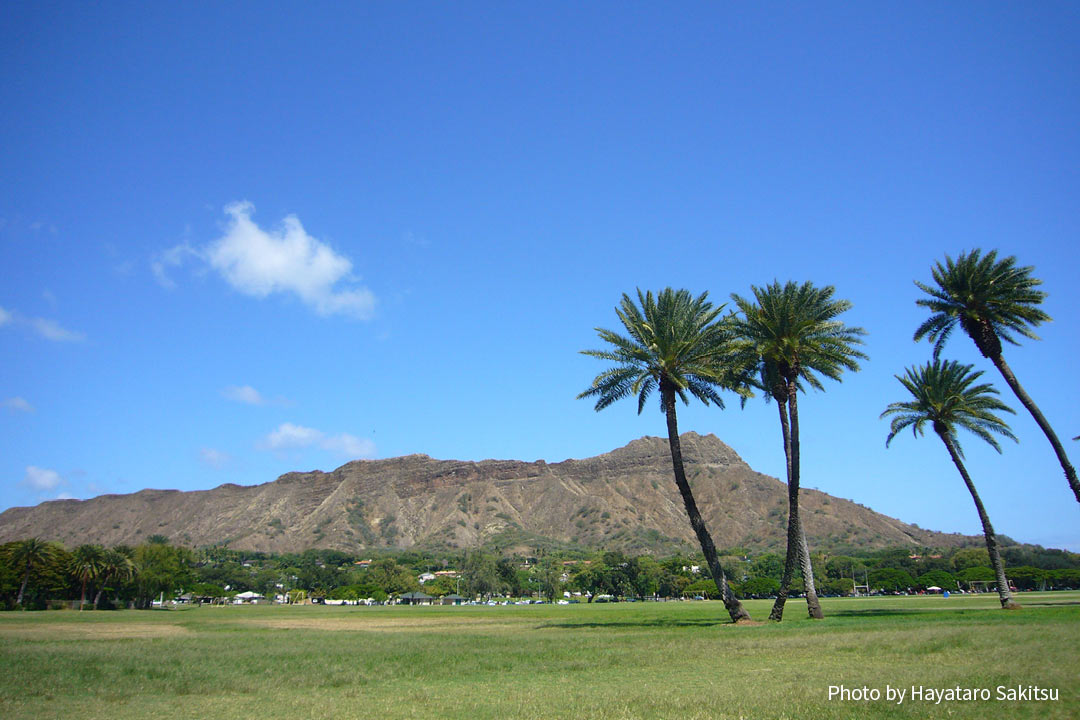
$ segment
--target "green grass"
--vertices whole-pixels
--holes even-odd
[[[808,621],[802,602],[790,601],[784,624],[730,626],[722,605],[714,602],[508,607],[414,608],[265,607],[196,608],[167,611],[0,613],[0,718],[294,717],[381,718],[750,718],[998,717],[1080,718],[1080,593],[1022,594],[1022,611],[996,610],[996,597],[825,599],[825,621]],[[829,685],[850,687],[984,687],[1037,685],[1059,690],[1058,702],[889,703],[828,700]],[[767,601],[747,603],[756,619],[768,615]]]

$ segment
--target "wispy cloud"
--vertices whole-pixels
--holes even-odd
[[[287,398],[279,395],[270,397],[249,385],[227,386],[221,390],[221,394],[224,398],[233,402],[255,406],[290,406],[294,404]]]
[[[232,457],[227,453],[211,448],[203,448],[199,450],[200,461],[204,464],[215,469],[222,469],[231,463]]]
[[[34,329],[37,334],[46,339],[58,342],[80,342],[85,340],[85,334],[80,332],[70,330],[63,327],[53,320],[42,318],[27,318],[26,322]]]
[[[151,262],[151,270],[157,282],[163,287],[170,290],[175,288],[176,284],[168,274],[170,269],[180,267],[189,258],[201,259],[200,253],[186,242],[168,249],[158,254]]]
[[[351,458],[369,458],[374,457],[376,450],[374,442],[369,439],[357,437],[347,433],[342,433],[325,438],[321,444],[323,448]]]
[[[321,316],[340,315],[361,320],[371,319],[377,299],[370,290],[358,284],[352,273],[352,261],[307,233],[296,215],[287,215],[278,229],[265,230],[253,221],[254,206],[246,201],[228,205],[224,210],[229,218],[223,236],[201,249],[185,243],[171,248],[158,255],[152,263],[152,270],[159,283],[167,288],[176,287],[167,271],[183,264],[189,258],[196,258],[214,270],[235,289],[243,294],[262,299],[274,294],[293,295]]]
[[[223,396],[227,399],[232,401],[256,406],[266,404],[266,401],[259,391],[248,385],[243,386],[228,386],[221,391]]]
[[[86,335],[81,332],[69,330],[53,320],[44,318],[24,316],[16,311],[0,308],[0,326],[9,325],[23,325],[30,328],[39,336],[55,342],[80,342],[86,339]]]
[[[33,466],[28,466],[26,469],[23,483],[33,489],[42,492],[50,491],[58,487],[63,483],[63,479],[57,471],[50,469]]]
[[[318,430],[285,422],[281,424],[278,428],[267,435],[264,442],[265,447],[274,450],[284,450],[312,446],[323,440],[325,434]]]
[[[279,427],[266,436],[261,443],[262,447],[269,450],[282,451],[316,447],[352,458],[367,458],[374,457],[376,450],[374,442],[368,439],[357,437],[347,433],[327,434],[320,430],[289,423],[282,423]]]
[[[16,396],[11,398],[6,399],[0,403],[1,406],[11,411],[16,412],[32,413],[35,412],[35,408],[24,398]]]

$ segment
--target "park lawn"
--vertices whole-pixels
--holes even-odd
[[[1022,593],[1023,610],[1008,612],[997,609],[996,595],[824,599],[825,621],[809,621],[802,601],[789,601],[785,623],[733,626],[718,602],[486,607],[209,607],[162,611],[0,613],[0,718],[247,718],[252,717],[419,718],[782,718],[945,717],[1080,718],[1080,593]],[[886,702],[886,684],[910,691],[911,686],[989,688],[1037,685],[1059,690],[1059,701]],[[828,700],[829,685],[878,688],[884,699],[867,702]],[[755,619],[768,616],[769,601],[746,603]]]

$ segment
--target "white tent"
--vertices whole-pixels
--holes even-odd
[[[251,591],[247,591],[242,593],[238,593],[234,598],[234,603],[256,602],[265,598],[263,595]]]
[[[930,586],[926,588],[926,590],[931,591],[941,591],[942,589],[941,587],[935,586]]]

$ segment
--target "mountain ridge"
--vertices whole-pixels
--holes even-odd
[[[58,500],[0,512],[0,542],[34,536],[65,543],[136,544],[153,535],[164,535],[174,543],[195,546],[223,543],[236,549],[273,552],[301,551],[312,547],[356,551],[426,547],[493,547],[507,551],[548,545],[658,553],[693,551],[697,545],[672,478],[667,438],[644,436],[600,456],[556,462],[485,459],[480,461],[439,460],[422,453],[377,460],[353,460],[331,471],[290,472],[263,484],[243,486],[228,482],[208,490],[145,489],[129,494],[108,494],[85,500]],[[681,436],[687,474],[708,527],[719,547],[783,548],[786,529],[786,484],[754,470],[717,437],[689,432]],[[811,546],[874,548],[895,545],[952,547],[972,542],[972,537],[925,530],[821,491],[802,489],[803,521]]]

